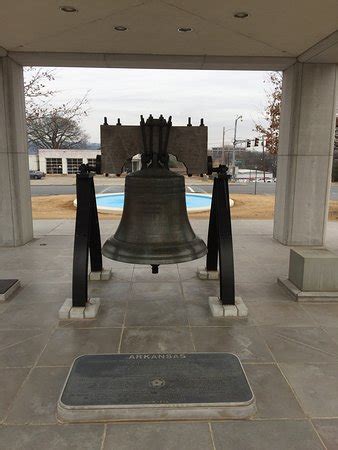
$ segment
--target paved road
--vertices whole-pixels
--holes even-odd
[[[76,189],[75,185],[43,185],[39,186],[35,185],[31,186],[31,190],[32,196],[40,196],[59,195],[76,194]],[[108,193],[121,192],[125,191],[123,186],[108,186],[102,185],[100,186],[96,186],[96,193],[106,192]]]
[[[35,196],[62,195],[71,194],[75,194],[75,185],[62,186],[62,185],[35,185],[31,187],[32,195]],[[255,188],[254,183],[239,183],[235,185],[230,185],[230,193],[240,193],[247,194],[254,193]],[[275,191],[275,183],[257,183],[257,194],[268,195],[274,195]],[[96,186],[96,193],[112,193],[121,192],[124,190],[123,186],[100,185],[102,186]],[[212,186],[211,184],[191,186],[190,187],[193,191],[203,193],[203,192],[212,193]],[[338,200],[338,185],[336,184],[331,186],[331,200]],[[188,186],[188,191],[190,191]]]

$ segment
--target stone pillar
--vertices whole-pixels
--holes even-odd
[[[333,151],[333,142],[335,126],[336,100],[336,66],[332,64],[305,64],[297,63],[284,71],[283,84],[283,93],[280,126],[280,136],[278,161],[274,229],[274,238],[285,245],[323,245],[327,220]]]
[[[20,246],[31,240],[33,236],[30,183],[29,178],[29,162],[28,158],[24,95],[23,72],[22,67],[7,57],[1,57],[0,62],[0,246]]]

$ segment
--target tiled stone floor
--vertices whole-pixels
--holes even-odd
[[[113,279],[107,282],[90,282],[92,296],[101,298],[102,304],[98,319],[90,321],[59,322],[57,312],[64,300],[71,292],[72,248],[74,221],[35,221],[35,240],[21,248],[0,249],[0,278],[20,278],[22,289],[7,302],[0,304],[0,450],[29,449],[179,450],[235,449],[240,450],[338,449],[338,304],[296,304],[276,285],[276,277],[287,274],[289,249],[272,241],[272,221],[233,221],[237,290],[249,307],[248,319],[214,319],[209,315],[207,296],[217,294],[218,284],[213,281],[200,281],[195,277],[196,268],[204,265],[201,260],[176,266],[161,267],[159,276],[151,275],[149,267],[137,267],[105,260],[105,266],[113,268]],[[257,399],[258,411],[254,419],[246,421],[188,422],[66,425],[58,423],[55,414],[56,402],[71,362],[77,356],[85,353],[134,352],[185,352],[190,351],[232,351],[241,358]],[[338,224],[330,222],[328,229],[328,248],[338,250]],[[101,226],[103,241],[118,225],[113,221],[102,221]],[[197,233],[205,238],[207,230],[207,220],[195,220],[193,225]]]

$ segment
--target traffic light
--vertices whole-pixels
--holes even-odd
[[[246,143],[246,147],[248,148],[251,147],[251,143],[250,139],[247,139]]]
[[[254,145],[255,147],[259,146],[259,138],[255,138],[254,141]]]

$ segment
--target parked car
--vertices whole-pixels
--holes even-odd
[[[41,178],[45,177],[45,173],[41,171],[35,170],[29,170],[30,179],[43,179]]]

